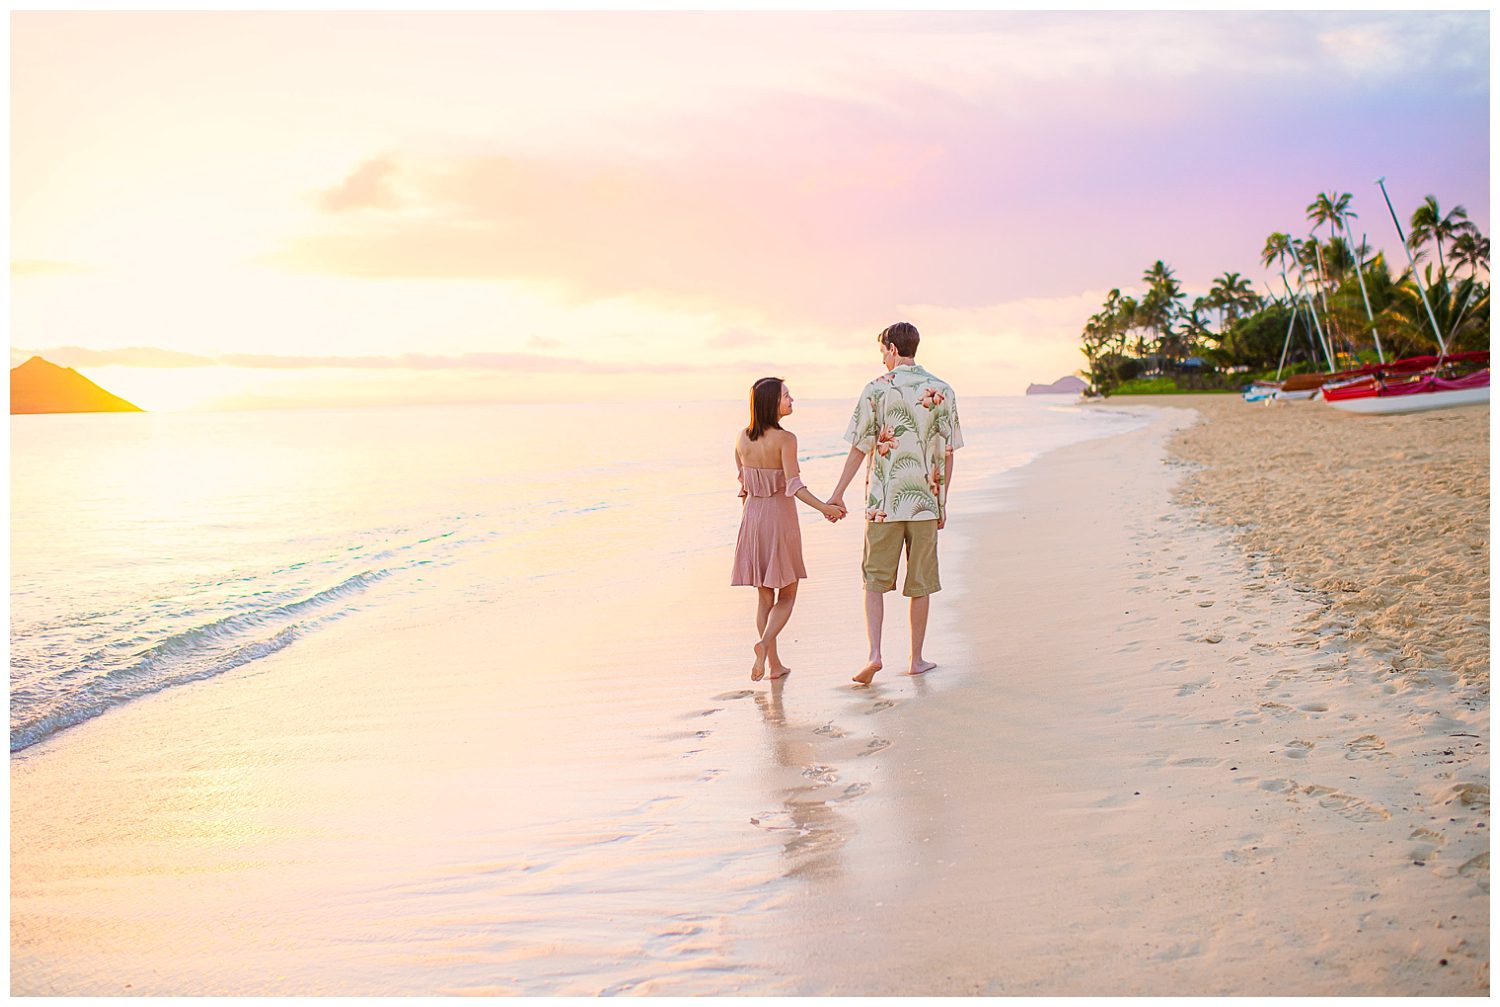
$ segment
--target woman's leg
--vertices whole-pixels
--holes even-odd
[[[776,590],[766,587],[758,587],[757,612],[757,630],[760,638],[764,637],[766,627],[775,602]],[[755,658],[751,673],[752,680],[759,681],[764,677],[766,661],[770,651],[759,638],[754,648]]]
[[[766,626],[762,633],[761,647],[756,653],[774,654],[777,637],[789,620],[795,602],[798,583],[795,581],[780,590],[778,597],[769,614]],[[783,677],[785,670],[776,671],[779,666],[779,660],[773,662],[773,678]]]

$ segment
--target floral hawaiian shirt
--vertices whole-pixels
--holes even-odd
[[[870,382],[863,391],[844,438],[868,456],[865,518],[870,521],[937,520],[946,504],[945,451],[963,446],[954,394],[950,386],[917,365],[898,365],[894,370]]]

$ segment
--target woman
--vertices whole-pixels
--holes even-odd
[[[789,620],[795,600],[799,580],[807,576],[802,557],[800,531],[793,495],[834,522],[845,515],[843,509],[820,501],[804,485],[799,475],[796,436],[780,427],[780,420],[793,412],[793,398],[781,378],[769,377],[756,381],[750,393],[750,424],[740,432],[734,453],[744,506],[731,584],[753,586],[758,589],[757,626],[760,636],[755,644],[751,680],[760,681],[769,661],[772,680],[785,677],[791,671],[781,663],[776,648],[777,637]]]

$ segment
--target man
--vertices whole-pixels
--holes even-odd
[[[853,445],[828,504],[844,508],[843,493],[867,457],[864,559],[865,608],[870,660],[852,680],[868,686],[882,665],[881,646],[885,592],[894,590],[901,551],[907,552],[903,594],[910,598],[911,660],[907,675],[921,675],[936,666],[922,657],[931,594],[940,590],[935,533],[945,526],[947,498],[953,476],[954,450],[963,445],[953,389],[914,362],[920,337],[917,328],[908,322],[898,322],[881,332],[878,339],[887,373],[866,385],[844,438]]]

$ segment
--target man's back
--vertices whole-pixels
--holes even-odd
[[[945,452],[963,445],[953,388],[917,364],[903,364],[865,385],[844,439],[869,456],[866,489],[866,519],[872,521],[937,520],[941,513]]]

